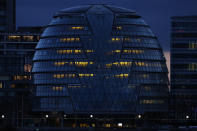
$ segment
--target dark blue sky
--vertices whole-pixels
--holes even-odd
[[[165,50],[169,50],[170,40],[170,17],[178,15],[178,16],[183,15],[197,15],[197,0],[16,0],[17,20],[17,26],[34,26],[47,25],[50,21],[54,13],[59,10],[65,8],[78,5],[92,4],[96,4],[100,3],[105,4],[111,4],[120,6],[134,10],[140,14],[151,27],[154,33],[157,35],[162,46]]]

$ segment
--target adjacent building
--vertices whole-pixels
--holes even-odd
[[[0,0],[0,32],[11,32],[15,31],[16,21],[15,14],[16,16],[16,10],[15,5],[16,7],[15,0]]]
[[[172,108],[174,112],[175,118],[179,119],[180,118],[186,118],[186,116],[196,118],[197,106],[197,52],[197,16],[176,16],[171,18],[171,84],[172,100],[172,104],[171,108]]]
[[[32,72],[34,77],[34,84],[36,89],[37,105],[35,111],[40,112],[48,117],[58,118],[54,121],[58,121],[65,113],[67,118],[72,117],[76,119],[73,121],[68,121],[67,123],[75,122],[84,123],[84,127],[88,125],[88,121],[82,118],[89,118],[97,117],[102,121],[108,117],[113,118],[112,123],[116,121],[116,117],[120,123],[123,118],[125,123],[129,124],[127,117],[130,119],[132,114],[142,114],[144,117],[153,114],[147,118],[156,117],[161,118],[163,112],[168,113],[168,71],[166,65],[166,61],[159,43],[156,36],[152,32],[149,26],[144,21],[141,16],[134,11],[115,6],[105,5],[89,5],[65,9],[55,14],[52,20],[43,33],[37,46],[33,61],[34,63]],[[94,120],[94,127],[96,123]]]
[[[32,109],[32,98],[33,94],[32,89],[32,85],[33,83],[31,74],[32,66],[32,61],[36,45],[39,40],[42,27],[34,27],[36,28],[30,27],[35,30],[31,30],[33,31],[29,30],[26,33],[26,27],[20,27],[18,31],[17,32],[9,33],[0,33],[0,108],[0,115],[2,115],[9,121],[14,125],[19,126],[19,122],[21,127],[21,122],[22,118],[28,117],[29,118],[31,116],[28,116]],[[36,30],[38,31],[36,32],[34,31]]]

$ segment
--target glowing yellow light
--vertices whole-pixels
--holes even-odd
[[[66,78],[70,77],[74,78],[75,76],[75,74],[54,74],[53,77],[58,79],[62,78]]]
[[[57,53],[60,54],[69,54],[73,53],[77,54],[82,53],[82,50],[57,50]]]
[[[90,63],[90,65],[95,63],[93,62],[81,62],[78,61],[74,62],[54,62],[54,65],[57,66],[64,66],[66,64],[71,65],[76,64],[74,65],[81,67],[79,66],[83,66],[84,67],[89,65]]]
[[[61,37],[60,42],[69,42],[80,41],[80,38],[78,37],[71,37],[67,38],[62,38]]]
[[[80,41],[80,38],[76,38],[76,41]]]
[[[116,62],[107,64],[106,63],[106,67],[111,67],[112,65],[119,66],[128,66],[126,67],[131,66],[132,62]]]
[[[95,75],[93,74],[79,74],[79,77],[93,77]]]
[[[3,88],[3,83],[0,83],[0,88]]]
[[[117,26],[117,28],[116,26],[117,30],[121,30],[122,28],[122,26]]]
[[[21,38],[21,36],[16,36],[12,35],[14,36],[8,36],[9,41],[10,40],[19,41]]]
[[[31,80],[31,76],[23,75],[16,75],[18,76],[14,76],[14,80]]]
[[[86,50],[87,53],[93,53],[95,51],[93,50]]]
[[[120,75],[115,75],[115,77],[120,78],[126,78],[130,75],[128,74],[118,74]]]
[[[34,39],[33,40],[34,36],[23,36],[23,39],[27,41],[33,41]]]
[[[51,88],[55,91],[62,91],[64,87],[53,87]]]
[[[122,51],[120,50],[113,50],[112,53],[120,53]]]
[[[85,28],[81,26],[76,26],[78,27],[72,27],[72,30],[83,30]]]

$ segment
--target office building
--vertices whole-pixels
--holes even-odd
[[[30,29],[29,32],[25,32],[27,27],[20,27],[20,32],[6,33],[0,33],[0,108],[0,115],[3,115],[8,122],[13,125],[18,126],[20,125],[21,127],[21,122],[22,118],[28,117],[29,119],[29,113],[31,113],[32,107],[32,100],[33,94],[32,85],[33,83],[31,74],[32,66],[32,61],[36,45],[39,40],[40,36],[41,30],[37,32],[31,33]],[[1,118],[0,122],[2,125]]]
[[[15,0],[0,0],[0,32],[14,32],[16,27],[15,28],[16,24],[16,17],[15,19],[16,12],[15,5],[16,7]]]
[[[180,119],[184,118],[185,119],[188,115],[191,119],[196,118],[197,106],[197,88],[196,90],[197,84],[197,16],[176,16],[171,18],[171,83],[172,101],[172,105],[171,107],[174,113],[176,119]]]

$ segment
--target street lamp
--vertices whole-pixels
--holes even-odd
[[[3,119],[6,117],[3,115],[0,117]]]
[[[186,119],[189,119],[189,116],[187,114]]]
[[[48,118],[50,116],[47,115],[44,117]]]
[[[90,115],[90,118],[93,118],[93,115]]]
[[[139,113],[138,118],[138,119],[142,119],[140,118],[142,117]]]
[[[64,114],[64,118],[68,117],[66,116],[68,115]]]
[[[118,127],[122,127],[123,124],[122,123],[118,123]]]

